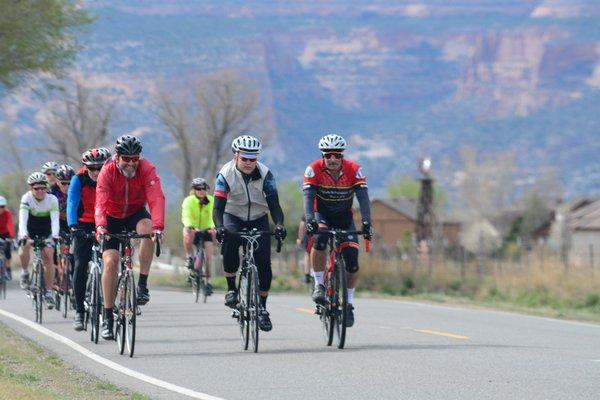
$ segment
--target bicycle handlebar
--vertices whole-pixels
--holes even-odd
[[[329,229],[325,230],[319,230],[313,234],[325,234],[331,236],[348,235],[353,234],[360,235],[364,235],[369,233],[362,230],[344,230],[332,229]],[[371,240],[369,239],[365,239],[365,250],[367,253],[370,252],[371,248]]]
[[[118,234],[107,233],[102,236],[113,238],[124,242],[131,239],[154,239],[154,234],[139,234],[136,232],[128,232],[124,233]],[[155,249],[155,253],[156,257],[160,256],[161,252],[160,237],[155,240],[156,245]]]
[[[250,230],[244,229],[237,232],[228,231],[228,235],[240,237],[249,236],[247,237],[268,236],[276,236],[275,232],[266,230],[265,231],[261,231],[254,229]],[[280,254],[282,246],[282,241],[280,238],[276,237],[277,243],[276,252]]]

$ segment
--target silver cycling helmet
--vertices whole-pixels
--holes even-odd
[[[30,174],[27,180],[27,184],[29,185],[40,184],[48,185],[48,179],[44,173],[39,172],[35,172],[31,174]]]
[[[234,139],[231,146],[234,153],[243,152],[243,153],[254,154],[258,155],[260,152],[262,147],[261,143],[259,139],[253,136],[247,135],[242,135]]]
[[[209,189],[210,187],[204,178],[199,177],[195,177],[191,182],[191,187],[195,188],[198,187],[204,187],[205,189]]]
[[[46,174],[51,171],[56,173],[59,167],[58,163],[51,161],[49,161],[42,165],[41,170],[42,173]]]
[[[5,197],[1,196],[0,197],[0,206],[5,206],[3,207],[7,206],[7,201]]]

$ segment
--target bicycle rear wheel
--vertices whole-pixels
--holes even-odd
[[[0,291],[2,298],[2,299],[6,299],[6,271],[5,260],[0,260]]]
[[[115,323],[115,338],[117,343],[119,354],[123,354],[125,349],[126,325],[124,320],[125,314],[127,289],[126,280],[127,279],[125,274],[121,274],[119,278],[118,283],[116,306],[116,314],[114,319]]]
[[[127,273],[126,286],[126,308],[124,322],[125,320],[126,341],[127,349],[130,357],[133,357],[135,347],[136,329],[137,305],[137,296],[134,276],[132,271],[130,269]]]
[[[335,329],[337,345],[338,349],[343,349],[345,344],[347,316],[347,302],[348,296],[345,264],[343,259],[340,254],[336,261],[335,270],[334,272],[336,276],[334,290],[336,299],[335,304],[336,304],[335,317]]]
[[[248,308],[250,301],[249,294],[250,296],[250,282],[246,272],[242,271],[240,275],[238,296],[239,312],[238,321],[240,328],[240,335],[243,350],[247,350],[249,345],[249,339],[250,335],[249,328],[249,315]]]
[[[250,315],[250,329],[252,341],[252,347],[255,354],[258,350],[259,338],[259,329],[258,318],[260,306],[259,295],[258,280],[258,276],[256,268],[252,268],[250,276],[250,305],[249,309]]]

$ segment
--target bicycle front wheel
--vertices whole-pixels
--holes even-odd
[[[335,286],[335,275],[328,272],[326,272],[324,282],[327,299],[327,305],[318,305],[321,312],[321,319],[323,326],[323,330],[325,341],[327,346],[332,346],[334,334],[335,312],[333,291],[331,288]]]
[[[5,260],[0,260],[0,289],[1,295],[3,299],[6,299],[6,271]]]
[[[249,339],[250,335],[249,326],[249,314],[248,309],[250,301],[250,282],[246,273],[242,272],[240,276],[238,296],[239,312],[238,321],[240,329],[240,336],[243,350],[247,350],[249,345]]]
[[[91,325],[91,340],[96,344],[98,343],[100,324],[100,317],[102,310],[101,308],[102,306],[99,293],[99,288],[100,284],[99,275],[96,266],[92,266],[92,272],[90,276],[89,288],[90,294],[90,305],[88,309]]]
[[[116,314],[114,319],[115,323],[115,338],[117,343],[119,354],[123,355],[125,347],[126,327],[125,321],[127,288],[126,279],[127,279],[125,274],[121,274],[118,281],[117,297],[116,302]]]
[[[342,256],[340,254],[336,262],[334,274],[336,275],[334,290],[336,300],[335,302],[336,306],[335,315],[335,329],[337,345],[338,349],[343,349],[345,344],[347,320],[347,302],[348,296],[346,274],[345,264]]]
[[[250,305],[249,309],[250,315],[250,329],[252,341],[252,346],[254,353],[258,352],[259,336],[259,328],[258,317],[260,309],[259,291],[258,282],[258,276],[257,272],[255,268],[253,268],[250,275]]]
[[[45,288],[44,281],[44,273],[43,266],[40,259],[36,266],[36,272],[34,276],[34,288],[35,304],[36,322],[42,325],[43,315],[43,294]]]
[[[62,296],[63,304],[62,303],[63,308],[62,312],[63,318],[67,318],[69,304],[70,302],[70,275],[69,277],[70,262],[69,257],[62,257],[63,269],[62,280],[61,287],[63,292]]]
[[[132,271],[127,271],[126,287],[126,305],[125,320],[126,342],[128,352],[130,357],[133,357],[135,346],[136,328],[137,306],[137,295],[134,277]]]

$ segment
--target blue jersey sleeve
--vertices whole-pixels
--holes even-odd
[[[82,185],[81,187],[81,182],[80,177],[76,176],[71,179],[68,191],[67,200],[67,220],[68,226],[72,226],[78,224],[78,210],[80,202]]]
[[[277,191],[276,184],[274,176],[269,170],[264,180],[263,187],[263,191],[266,197],[277,195]]]
[[[223,198],[227,199],[228,198],[228,194],[230,191],[229,184],[228,186],[227,182],[222,174],[218,174],[216,180],[215,185],[214,196]]]

